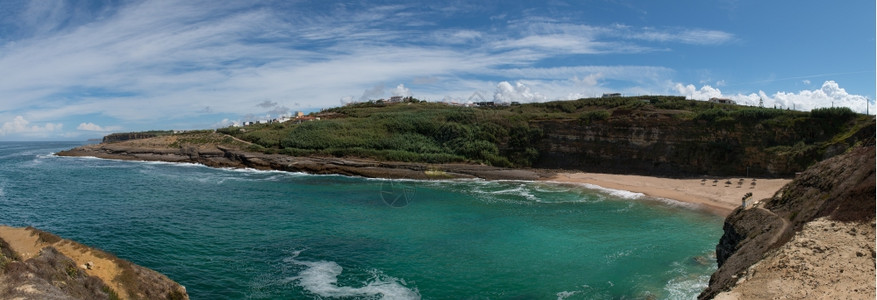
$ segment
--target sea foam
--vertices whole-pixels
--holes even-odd
[[[343,272],[343,268],[334,261],[306,261],[296,259],[302,250],[293,252],[293,256],[283,261],[307,267],[297,275],[287,279],[296,283],[310,293],[323,297],[360,297],[368,299],[421,299],[421,296],[416,288],[410,289],[404,285],[404,281],[384,274],[379,271],[372,271],[372,277],[361,287],[338,286],[338,277]]]

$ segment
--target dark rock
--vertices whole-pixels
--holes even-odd
[[[39,255],[24,262],[18,261],[9,263],[0,275],[0,299],[110,299],[109,288],[97,277],[89,276],[79,268],[75,264],[71,259],[65,256],[52,247],[46,247],[41,250]]]

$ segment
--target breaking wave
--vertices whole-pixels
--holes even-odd
[[[343,268],[334,261],[307,261],[297,259],[302,250],[294,252],[292,257],[284,259],[285,262],[307,267],[297,275],[288,279],[307,291],[320,297],[354,297],[368,299],[421,299],[421,296],[416,288],[407,288],[403,280],[388,276],[377,270],[370,271],[372,277],[365,281],[361,287],[343,286],[338,285],[338,276],[342,274]]]

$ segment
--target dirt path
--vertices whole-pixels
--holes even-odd
[[[782,221],[783,225],[781,229],[775,233],[773,237],[769,240],[768,245],[774,245],[779,239],[788,229],[790,225],[790,222],[784,218],[781,217],[772,211],[759,206],[755,207],[750,208],[752,209],[758,209],[767,213],[774,216]]]
[[[247,145],[255,145],[251,142],[243,140],[231,135],[222,133],[225,136],[230,137],[234,140],[243,143]]]

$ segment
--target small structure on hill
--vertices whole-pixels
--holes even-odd
[[[736,102],[730,99],[726,98],[720,98],[714,97],[709,99],[709,102],[713,103],[726,104],[736,104]]]
[[[602,93],[602,98],[609,98],[616,97],[620,97],[623,95],[620,93],[604,93],[603,95]]]

